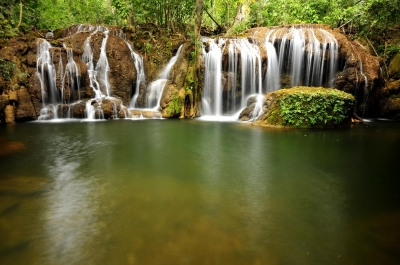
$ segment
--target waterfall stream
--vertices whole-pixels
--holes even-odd
[[[256,43],[252,38],[241,38],[217,39],[203,38],[204,76],[204,88],[202,102],[202,109],[203,115],[216,117],[216,119],[227,116],[236,118],[237,114],[245,107],[250,96],[256,96],[256,104],[253,119],[262,114],[263,94],[269,92],[277,90],[283,87],[306,86],[313,86],[332,87],[338,65],[338,42],[332,34],[323,29],[304,27],[284,28],[272,29],[266,34],[265,43]],[[260,45],[264,46],[266,53],[266,58],[261,59]]]
[[[263,97],[265,93],[296,86],[333,87],[339,64],[338,42],[333,34],[323,29],[306,26],[291,26],[293,27],[272,28],[265,31],[265,37],[259,38],[248,37],[214,38],[205,37],[201,39],[204,64],[204,85],[201,97],[201,110],[203,116],[215,119],[236,119],[241,110],[246,107],[250,96],[255,104],[252,116],[254,120],[263,113]],[[147,84],[143,58],[134,51],[132,43],[128,41],[122,31],[100,26],[80,25],[69,28],[69,35],[88,32],[83,43],[80,64],[74,60],[73,49],[65,44],[63,48],[53,47],[46,39],[39,39],[37,43],[37,63],[36,74],[41,86],[42,106],[39,119],[74,118],[73,108],[79,104],[85,106],[85,119],[91,120],[104,118],[103,105],[106,99],[113,111],[105,118],[134,117],[133,110],[159,111],[161,99],[169,78],[170,72],[179,57],[182,45],[156,78]],[[107,44],[110,36],[120,38],[129,49],[136,75],[135,83],[128,92],[128,107],[123,106],[120,96],[113,95],[109,79],[110,67],[107,56]],[[358,88],[358,78],[363,82],[365,102],[369,98],[368,78],[363,72],[362,62],[359,57],[359,70],[356,74]],[[93,89],[90,93],[83,89],[81,68],[82,62],[86,64],[88,81],[87,90]],[[97,47],[98,54],[95,61],[93,54],[94,35],[102,47]]]

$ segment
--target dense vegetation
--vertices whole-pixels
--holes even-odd
[[[191,36],[198,35],[195,31],[195,23],[200,24],[209,33],[238,33],[250,27],[292,24],[321,23],[341,28],[344,32],[351,33],[353,37],[362,36],[373,43],[377,52],[388,62],[396,53],[400,51],[400,46],[386,43],[388,29],[399,26],[400,0],[339,0],[335,1],[327,0],[149,0],[145,1],[139,0],[0,0],[0,42],[17,35],[20,31],[24,32],[33,29],[53,30],[80,23],[101,24],[125,26],[133,26],[145,23],[151,23],[158,27],[163,28],[168,32],[183,32]]]
[[[234,27],[235,31],[255,26],[267,26],[300,23],[324,23],[335,27],[343,26],[356,28],[362,34],[370,34],[384,31],[388,28],[399,24],[400,0],[339,0],[335,1],[327,0],[259,0],[204,0],[204,8],[203,25],[213,28],[220,27],[227,29]],[[1,28],[0,37],[13,36],[17,27],[22,29],[34,27],[40,29],[54,29],[68,26],[72,24],[83,23],[118,25],[130,25],[138,23],[152,23],[174,30],[180,24],[190,24],[194,21],[196,0],[149,0],[145,1],[137,0],[1,0],[0,9]]]

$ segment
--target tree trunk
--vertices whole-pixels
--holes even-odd
[[[204,1],[202,0],[196,0],[196,13],[195,26],[194,30],[196,41],[200,40],[200,32],[201,28],[202,20],[204,5]],[[196,46],[196,51],[197,49],[197,44]]]
[[[200,35],[203,14],[204,6],[204,0],[196,0],[196,8],[195,6],[196,14],[194,29],[195,37],[194,43],[195,51],[195,57],[193,71],[194,82],[193,93],[193,102],[197,102],[200,98],[201,93],[201,89],[199,86],[199,82],[201,74],[200,72],[201,66],[201,62],[200,58],[201,54],[201,46],[200,42],[201,34]]]

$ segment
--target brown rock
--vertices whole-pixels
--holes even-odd
[[[32,120],[36,119],[36,112],[30,96],[28,91],[25,86],[21,86],[16,92],[18,98],[18,102],[16,110],[16,114],[15,118],[17,121],[21,121]]]
[[[15,123],[15,107],[11,105],[7,105],[4,110],[5,118],[5,122],[8,123]]]
[[[400,112],[400,98],[385,98],[381,100],[381,110],[380,115],[386,117],[395,118],[399,118]]]
[[[400,52],[399,54],[395,55],[395,57],[391,60],[388,71],[389,71],[389,76],[394,79],[400,79]]]

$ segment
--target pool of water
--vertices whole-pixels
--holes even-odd
[[[386,121],[376,121],[350,128],[330,130],[287,130],[256,127],[241,123],[188,120],[150,120],[136,121],[119,120],[103,122],[27,123],[0,126],[0,264],[346,264],[399,264],[400,260],[400,124]]]

